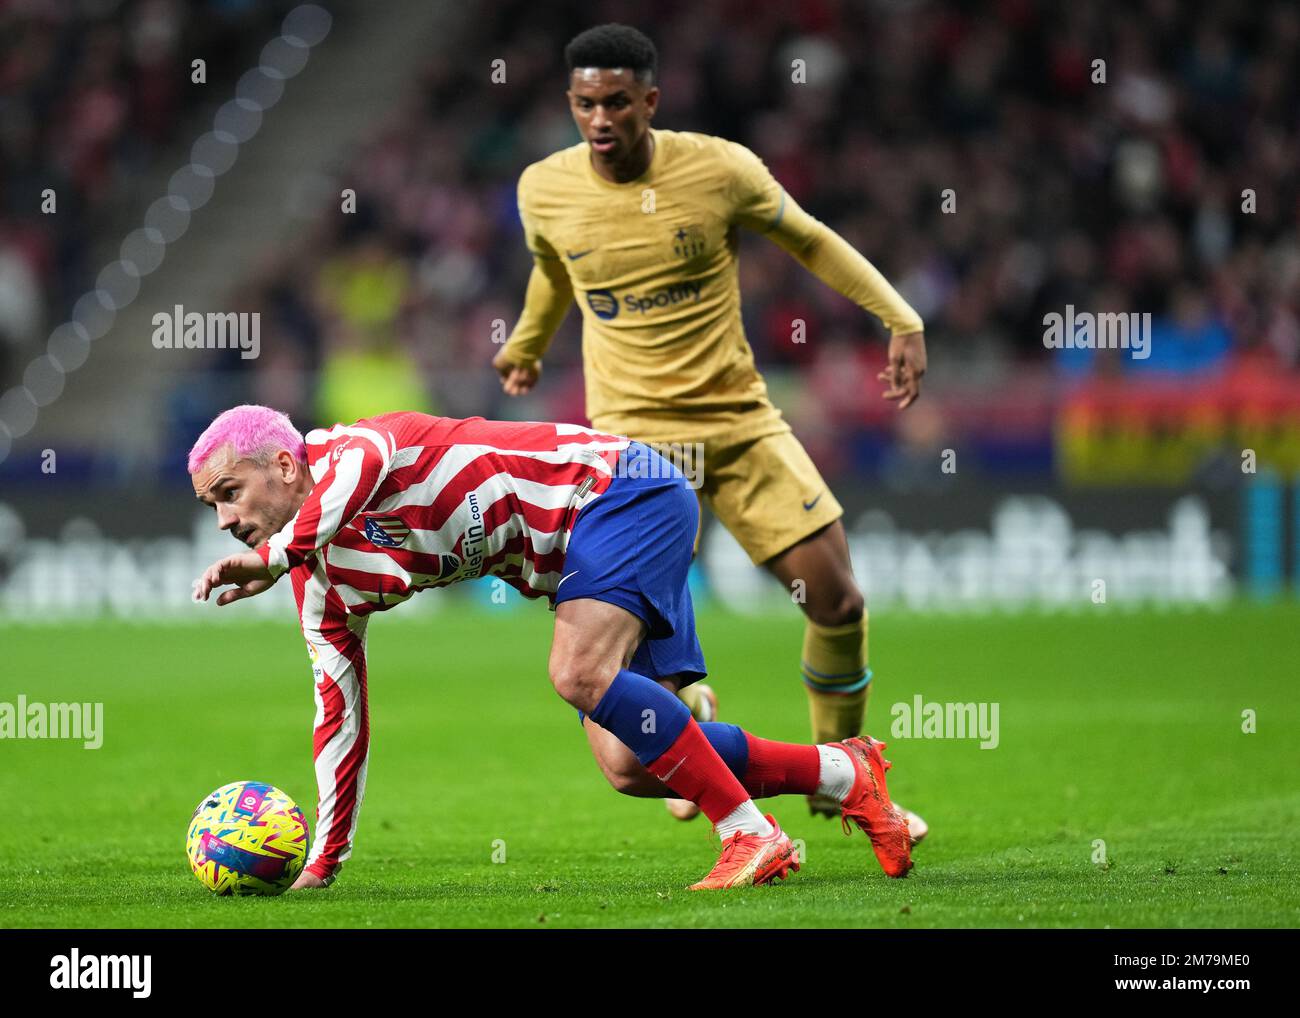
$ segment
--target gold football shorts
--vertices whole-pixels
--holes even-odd
[[[755,564],[761,564],[843,516],[843,510],[802,445],[790,431],[729,444],[706,442],[703,468],[697,494],[736,539]]]

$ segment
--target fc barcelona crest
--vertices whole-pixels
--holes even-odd
[[[694,257],[702,253],[705,248],[705,237],[703,229],[697,224],[677,228],[673,233],[673,251],[679,257],[685,259]]]
[[[401,546],[410,534],[410,529],[401,518],[393,516],[372,516],[366,518],[364,529],[365,537],[374,545],[384,548],[395,548]]]

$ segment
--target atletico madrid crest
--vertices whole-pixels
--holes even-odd
[[[366,518],[364,529],[365,537],[374,545],[384,548],[393,548],[401,546],[410,534],[410,529],[401,518],[393,516],[371,516]]]

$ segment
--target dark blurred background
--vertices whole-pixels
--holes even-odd
[[[741,274],[746,330],[774,398],[850,510],[858,568],[908,604],[908,579],[932,570],[939,603],[986,604],[999,583],[1017,600],[1069,601],[1044,577],[1066,570],[1082,583],[1093,561],[1133,565],[1159,540],[1133,597],[1194,601],[1281,588],[1300,562],[1300,8],[1291,3],[802,2],[326,3],[328,33],[289,32],[293,3],[106,1],[0,4],[0,510],[0,543],[17,563],[20,534],[67,542],[69,521],[96,534],[186,533],[189,519],[163,509],[186,497],[185,450],[214,413],[239,401],[276,404],[305,429],[397,407],[447,414],[583,421],[579,314],[573,310],[548,352],[543,385],[525,401],[506,400],[488,363],[519,312],[529,265],[514,202],[523,166],[579,139],[564,98],[563,43],[589,25],[618,20],[641,27],[659,46],[662,99],[656,127],[720,134],[752,147],[792,195],[875,263],[925,318],[931,366],[923,400],[901,415],[879,397],[885,338],[878,324],[759,237],[742,239]],[[261,312],[260,354],[153,348],[150,317],[177,304],[199,311]],[[1046,349],[1043,316],[1070,306],[1094,312],[1150,313],[1151,352]],[[183,227],[149,203],[190,186],[172,172],[222,155],[210,193],[183,210]],[[1060,545],[1008,580],[989,562],[1047,534]],[[137,286],[104,267],[166,250]],[[703,558],[716,577],[741,568],[730,549]],[[254,72],[289,60],[281,96]],[[227,110],[232,96],[258,96],[252,136],[246,115]],[[44,189],[57,191],[57,213],[41,212]],[[281,54],[263,48],[283,31],[291,43]],[[792,82],[792,60],[805,61],[806,83]],[[791,341],[793,320],[806,322],[806,342]],[[1194,560],[1197,579],[1169,577]]]

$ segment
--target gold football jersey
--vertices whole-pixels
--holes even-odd
[[[638,180],[614,184],[595,173],[585,141],[526,167],[518,186],[519,211],[534,264],[522,315],[506,345],[506,358],[523,365],[539,360],[573,299],[583,314],[583,353],[588,417],[598,429],[647,441],[741,440],[789,430],[771,401],[742,328],[736,229],[743,227],[769,236],[833,287],[878,315],[893,332],[921,331],[920,319],[873,267],[837,235],[797,206],[754,153],[737,143],[698,133],[653,130],[654,151],[650,166]]]

